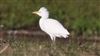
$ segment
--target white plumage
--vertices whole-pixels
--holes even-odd
[[[60,22],[54,19],[49,18],[49,14],[48,10],[44,7],[41,7],[39,11],[33,12],[33,13],[38,15],[41,16],[40,20],[39,21],[39,25],[41,29],[42,30],[48,34],[54,42],[56,38],[57,37],[61,37],[59,38],[64,37],[64,38],[68,37],[69,34],[71,34],[67,31],[68,30],[64,28],[62,24],[60,24]]]

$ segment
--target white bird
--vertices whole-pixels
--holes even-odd
[[[54,19],[49,18],[49,14],[48,10],[44,7],[42,7],[38,10],[40,11],[31,12],[34,14],[36,14],[40,16],[41,17],[39,21],[39,25],[41,29],[42,30],[48,34],[50,36],[51,40],[55,42],[56,37],[62,38],[61,37],[67,38],[70,33],[68,32],[66,28],[64,28],[62,24],[58,21]]]

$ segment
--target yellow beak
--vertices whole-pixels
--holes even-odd
[[[38,11],[34,11],[36,12],[32,12],[32,14],[38,14]]]

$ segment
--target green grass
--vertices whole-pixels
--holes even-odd
[[[0,24],[1,24],[5,25],[5,29],[17,29],[22,27],[26,27],[32,25],[34,28],[34,25],[38,25],[39,16],[33,15],[32,16],[32,11],[36,11],[40,9],[39,8],[43,6],[47,8],[48,8],[48,9],[50,12],[50,17],[53,18],[57,19],[58,20],[62,23],[63,23],[66,28],[70,29],[70,31],[74,31],[76,33],[87,33],[87,35],[91,34],[90,35],[94,34],[94,32],[100,33],[100,7],[99,9],[100,5],[100,1],[98,0],[49,0],[51,1],[47,0],[21,0],[17,1],[19,0],[0,0]]]
[[[8,49],[6,50],[1,54],[0,55],[1,56],[99,56],[100,54],[100,45],[99,45],[100,43],[98,42],[92,41],[94,42],[88,41],[77,40],[73,39],[65,39],[57,38],[56,40],[56,44],[54,45],[52,45],[51,38],[50,40],[48,36],[40,36],[42,37],[38,36],[29,36],[31,37],[27,36],[7,36],[9,37],[5,37],[6,41],[7,39],[10,45]],[[77,37],[73,37],[75,38],[77,39]],[[71,36],[70,38],[72,38]]]

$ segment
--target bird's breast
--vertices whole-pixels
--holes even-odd
[[[39,21],[39,25],[42,31],[43,30],[44,32],[45,28],[45,23],[46,25],[45,20],[41,19]]]

